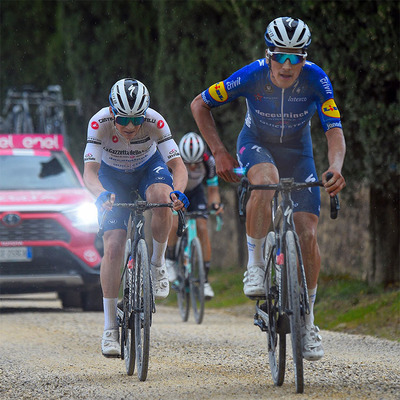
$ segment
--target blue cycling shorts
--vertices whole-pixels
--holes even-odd
[[[245,167],[247,172],[254,165],[261,163],[270,163],[276,166],[278,170],[280,178],[293,177],[296,182],[308,182],[317,181],[318,178],[313,157],[309,155],[308,142],[305,146],[302,141],[296,140],[283,143],[272,143],[262,142],[259,137],[253,134],[248,129],[243,129],[239,136],[237,143],[237,157],[241,167]],[[319,216],[320,212],[320,187],[314,187],[292,192],[292,198],[294,205],[294,212],[308,212]]]
[[[203,184],[199,184],[198,186],[189,191],[185,191],[185,195],[186,195],[190,203],[188,209],[187,207],[187,211],[207,211],[207,202]],[[203,218],[207,219],[209,215],[205,215],[201,218]]]
[[[116,197],[115,203],[131,202],[134,200],[133,193],[137,191],[142,199],[146,200],[146,191],[149,186],[156,183],[163,183],[171,187],[171,192],[173,189],[173,178],[167,166],[162,159],[158,151],[150,160],[139,169],[132,172],[126,172],[115,169],[102,162],[99,171],[99,179],[103,186],[106,190],[115,193]],[[127,226],[129,218],[129,210],[125,208],[115,207],[107,213],[103,226],[104,231],[116,229],[122,229],[127,230]],[[102,216],[99,213],[99,221]]]

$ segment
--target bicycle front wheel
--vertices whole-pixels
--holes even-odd
[[[134,294],[134,316],[136,360],[138,377],[140,381],[145,381],[147,377],[149,359],[150,337],[150,333],[152,306],[152,298],[150,268],[146,241],[141,238],[138,242],[136,250],[136,257],[134,277],[135,277]]]
[[[204,267],[201,244],[199,238],[195,237],[191,243],[190,270],[189,274],[190,296],[192,307],[194,313],[194,317],[197,324],[201,324],[204,314],[204,292],[205,274]]]
[[[268,329],[267,333],[268,345],[269,362],[273,380],[276,386],[281,386],[284,381],[286,361],[286,333],[281,323],[284,316],[279,314],[279,288],[281,275],[279,269],[281,267],[276,265],[275,232],[270,232],[267,237],[266,242],[266,306],[268,317]]]
[[[124,258],[125,262],[123,281],[123,317],[121,323],[121,358],[125,360],[125,363],[127,374],[131,376],[133,374],[135,365],[135,343],[134,320],[134,282],[131,239],[128,239],[126,243],[125,254]]]
[[[303,393],[304,389],[303,362],[301,328],[300,290],[298,280],[298,258],[294,234],[292,231],[288,231],[285,236],[285,264],[287,276],[288,300],[287,306],[289,313],[292,348],[294,367],[296,389],[297,393]]]
[[[177,267],[178,283],[176,287],[177,293],[177,298],[180,315],[183,322],[187,322],[189,314],[190,299],[189,290],[189,283],[186,274],[186,267],[184,262],[185,254],[184,256],[185,248],[185,240],[181,239],[180,244],[179,253],[177,259]]]

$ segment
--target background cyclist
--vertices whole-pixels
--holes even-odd
[[[345,181],[341,173],[345,152],[345,142],[339,112],[334,100],[332,86],[328,77],[323,70],[313,63],[306,61],[306,50],[311,42],[311,34],[307,25],[301,20],[288,17],[278,17],[270,23],[265,31],[266,58],[257,60],[237,71],[228,78],[211,86],[196,97],[191,104],[192,113],[202,134],[215,157],[217,174],[228,182],[238,182],[239,178],[232,168],[239,166],[244,168],[251,184],[266,184],[277,183],[280,177],[294,177],[296,181],[313,181],[318,179],[313,158],[310,124],[313,114],[317,111],[326,136],[328,147],[328,168],[322,175],[326,190],[332,197],[345,187]],[[315,299],[320,268],[320,256],[317,240],[317,228],[320,206],[320,193],[318,188],[293,193],[295,207],[294,221],[299,235],[305,265],[311,312],[306,318],[306,326],[302,327],[304,357],[309,360],[319,360],[323,355],[322,341],[314,322],[313,306]],[[263,282],[264,266],[263,254],[266,235],[271,219],[270,203],[274,193],[270,191],[252,191],[246,208],[247,216],[246,226],[248,250],[248,262],[244,280],[244,293],[252,299],[264,294]],[[247,110],[243,127],[237,142],[237,156],[239,163],[230,155],[220,139],[211,112],[211,108],[228,103],[241,96],[246,98]],[[330,170],[334,176],[326,183],[325,175]]]
[[[178,147],[172,137],[167,122],[156,110],[149,108],[150,98],[148,90],[144,84],[132,78],[125,78],[116,82],[111,89],[109,100],[110,105],[101,109],[89,121],[85,153],[84,180],[87,187],[97,198],[96,202],[100,220],[106,209],[110,210],[107,214],[104,223],[104,255],[101,265],[100,276],[103,294],[104,316],[105,321],[102,342],[102,354],[107,357],[117,357],[120,353],[116,312],[120,278],[120,269],[124,253],[129,210],[121,208],[111,208],[114,202],[129,202],[131,192],[138,189],[140,196],[150,202],[168,203],[172,199],[176,210],[182,208],[187,200],[183,194],[187,181],[187,172],[179,153]],[[166,298],[169,293],[169,284],[165,264],[165,253],[168,235],[172,225],[172,214],[170,208],[155,208],[153,212],[151,225],[153,237],[153,251],[151,259],[151,265],[156,298]]]
[[[188,172],[188,182],[185,193],[190,203],[187,211],[205,211],[209,209],[215,210],[217,215],[223,213],[218,183],[218,177],[216,174],[214,158],[206,148],[205,143],[199,135],[193,132],[189,132],[180,140],[179,147],[180,153]],[[208,233],[207,221],[208,215],[196,219],[197,233],[202,246],[204,264],[206,276],[206,282],[204,286],[204,294],[206,299],[210,299],[215,296],[213,290],[208,280],[208,275],[210,268],[212,250]],[[176,278],[175,263],[175,245],[177,241],[176,232],[177,219],[175,217],[174,222],[174,226],[171,230],[168,242],[166,266],[167,265],[169,279],[172,283]],[[207,187],[207,199],[204,189],[204,181]]]

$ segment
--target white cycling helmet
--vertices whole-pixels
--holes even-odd
[[[264,37],[268,48],[275,47],[299,49],[305,49],[311,44],[311,34],[307,25],[300,19],[288,17],[280,17],[273,20],[267,27]]]
[[[193,132],[189,132],[183,136],[179,143],[179,149],[182,159],[187,163],[196,163],[201,161],[205,150],[205,146],[204,142],[201,137],[197,134]]]
[[[130,78],[125,78],[116,82],[111,89],[109,97],[109,101],[115,115],[116,114],[126,116],[143,116],[150,104],[150,97],[149,92],[145,85],[136,79]]]

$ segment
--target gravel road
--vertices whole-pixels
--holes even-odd
[[[400,343],[377,339],[372,337],[321,331],[326,356],[318,362],[304,362],[305,394],[295,394],[293,370],[289,359],[284,385],[280,387],[274,386],[270,375],[265,334],[252,324],[252,309],[246,308],[230,310],[207,310],[202,325],[195,324],[191,316],[186,324],[181,322],[177,309],[158,305],[151,331],[150,363],[147,381],[141,383],[134,372],[133,376],[126,375],[124,362],[118,359],[106,359],[101,354],[100,345],[103,323],[102,313],[85,313],[77,311],[62,311],[58,301],[49,297],[45,299],[17,301],[0,300],[0,399],[7,399],[189,399],[297,399],[400,399]]]

